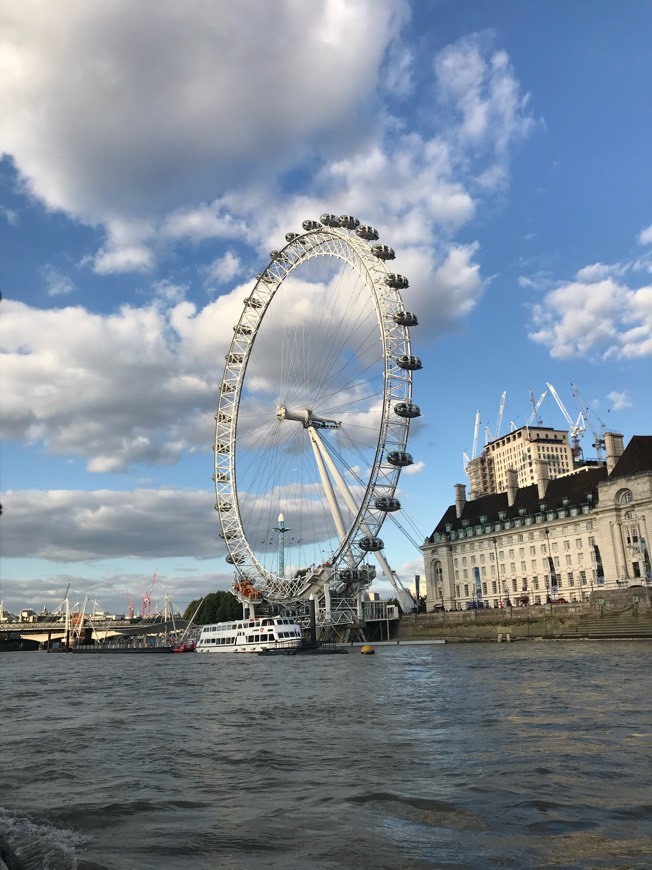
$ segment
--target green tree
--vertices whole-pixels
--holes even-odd
[[[194,621],[195,624],[201,625],[225,621],[230,621],[242,618],[242,606],[230,592],[222,591],[207,594],[202,600],[198,599],[190,602],[183,615],[184,619],[190,620],[197,611]]]

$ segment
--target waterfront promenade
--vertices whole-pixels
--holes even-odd
[[[652,639],[652,591],[644,587],[631,587],[626,589],[592,594],[590,601],[570,604],[553,604],[478,610],[429,613],[404,616],[398,626],[398,641],[443,639],[449,642],[493,642],[523,640],[612,639]]]

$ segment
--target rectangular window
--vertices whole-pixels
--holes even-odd
[[[496,581],[492,581],[492,592],[494,595],[497,594],[497,585]]]
[[[532,556],[536,556],[536,547],[534,546],[530,546],[530,555]]]
[[[533,576],[532,580],[534,589],[537,590],[539,589],[539,581],[537,576]]]
[[[527,568],[526,567],[526,563],[523,559],[520,564],[521,564],[521,572],[526,572]]]
[[[581,538],[577,538],[575,542],[576,548],[577,550],[581,550],[582,548],[582,540]]]
[[[558,542],[553,542],[552,547],[552,549],[551,547],[553,553],[557,553],[559,549]]]
[[[572,563],[572,556],[569,554],[567,554],[565,558],[566,565],[567,567],[571,565]]]
[[[512,574],[516,573],[516,565],[513,561],[511,564],[510,562],[510,570]]]
[[[574,582],[574,577],[573,572],[568,572],[568,583],[571,588],[575,585]]]
[[[512,549],[510,549],[508,554],[510,559],[513,559],[514,557],[514,550]]]
[[[518,580],[514,579],[512,581],[512,588],[515,593],[517,590],[517,581]]]
[[[564,550],[569,551],[570,549],[570,542],[569,540],[565,540],[564,543]]]

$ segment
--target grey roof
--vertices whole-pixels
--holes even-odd
[[[609,476],[605,466],[589,467],[580,472],[550,480],[544,498],[540,499],[537,484],[518,489],[514,504],[509,507],[507,493],[492,493],[464,503],[461,517],[457,519],[455,504],[450,505],[427,540],[432,543],[436,534],[444,535],[449,525],[452,531],[464,527],[495,523],[500,519],[510,519],[521,516],[531,516],[541,512],[540,504],[544,503],[547,510],[556,510],[562,507],[579,507],[583,504],[597,504],[599,499],[598,487],[600,483],[645,472],[652,472],[652,436],[633,436]]]

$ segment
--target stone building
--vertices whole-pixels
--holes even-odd
[[[536,483],[519,487],[517,468],[506,468],[504,492],[492,492],[467,501],[465,485],[457,483],[455,503],[450,505],[421,549],[424,555],[428,608],[441,603],[447,608],[465,608],[469,602],[481,601],[487,606],[547,603],[551,600],[582,601],[594,591],[652,582],[648,543],[652,525],[652,436],[634,436],[624,450],[622,434],[605,433],[606,464],[580,467],[573,472],[551,479],[549,459],[537,459]]]

